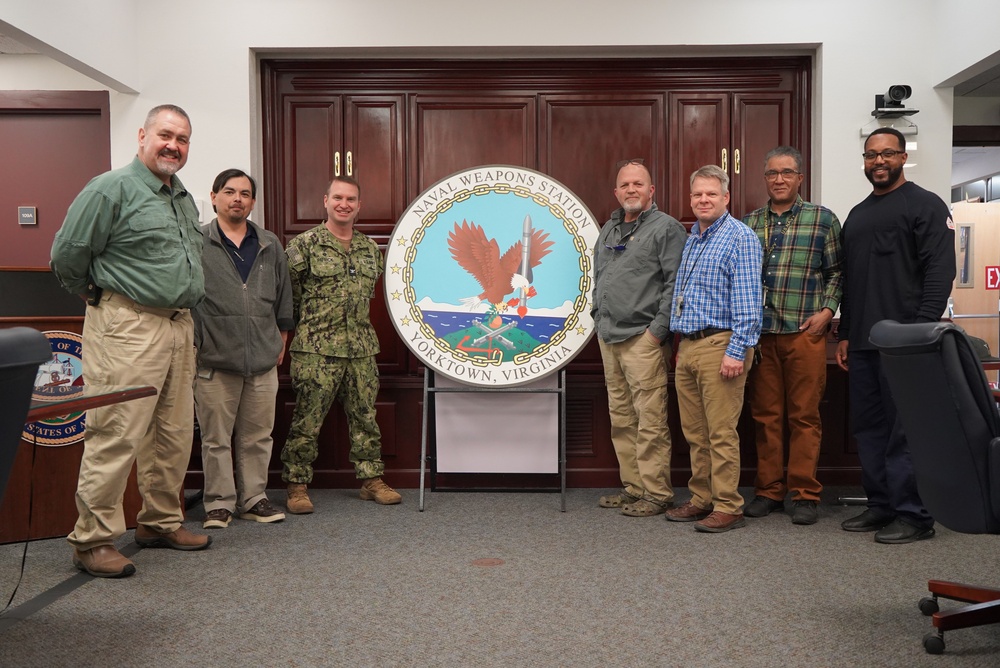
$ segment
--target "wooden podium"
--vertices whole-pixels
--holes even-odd
[[[28,540],[65,536],[72,530],[78,515],[75,503],[75,494],[83,448],[83,441],[71,445],[55,447],[42,446],[22,439],[0,508],[0,543],[18,542]],[[109,392],[93,393],[82,392],[73,397],[50,402],[36,402],[32,404],[27,417],[29,422],[115,403],[156,395],[155,387],[117,388]],[[132,529],[142,504],[137,485],[134,465],[123,499],[126,524]]]

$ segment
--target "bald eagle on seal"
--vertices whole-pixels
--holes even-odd
[[[488,302],[495,311],[505,310],[504,297],[515,290],[530,286],[530,268],[539,265],[543,257],[549,253],[554,242],[548,239],[549,234],[532,228],[527,272],[518,273],[522,263],[522,242],[518,241],[501,256],[499,246],[495,239],[488,239],[482,227],[464,220],[460,224],[456,222],[454,230],[449,233],[448,242],[452,257],[477,280],[483,290],[478,296],[463,298],[460,302],[472,309],[484,301]]]

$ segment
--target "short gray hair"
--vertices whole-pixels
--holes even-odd
[[[795,161],[796,171],[802,172],[802,155],[800,151],[793,147],[784,145],[775,148],[768,152],[764,159],[765,170],[770,159],[774,157],[790,157]]]
[[[160,113],[167,111],[174,113],[181,116],[186,120],[190,128],[191,126],[191,120],[187,113],[179,106],[171,104],[163,104],[152,108],[148,113],[143,126],[147,131]]]
[[[719,181],[721,185],[722,194],[727,194],[730,180],[728,174],[717,165],[705,165],[692,173],[690,180],[690,184],[693,188],[693,183],[696,178],[706,178],[715,179]]]

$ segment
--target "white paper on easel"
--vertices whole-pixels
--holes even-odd
[[[486,392],[452,393],[439,392],[434,397],[436,436],[436,471],[440,473],[559,473],[559,423],[558,395],[554,393],[492,393]],[[522,387],[556,389],[558,385],[557,373]],[[436,387],[469,387],[436,373],[434,382]]]

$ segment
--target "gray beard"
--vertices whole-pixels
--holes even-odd
[[[168,175],[174,175],[180,168],[180,166],[172,162],[162,161],[158,158],[156,161],[157,168],[159,169],[161,173]]]

